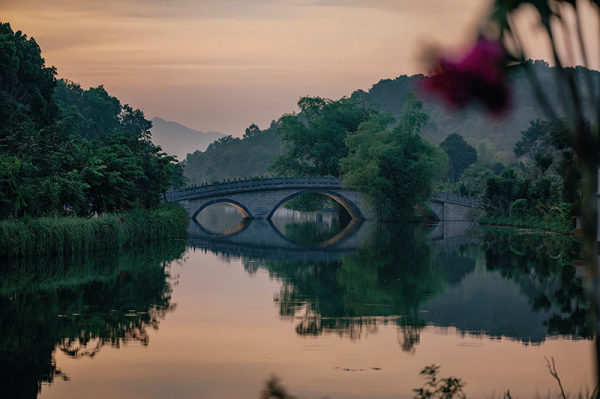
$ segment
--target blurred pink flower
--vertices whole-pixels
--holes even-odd
[[[463,107],[474,102],[478,102],[484,105],[488,111],[494,114],[501,114],[508,109],[510,101],[510,90],[508,81],[504,71],[504,67],[506,60],[506,54],[501,44],[496,41],[480,38],[474,47],[465,54],[463,58],[457,61],[452,61],[442,57],[438,57],[434,74],[424,80],[424,89],[440,96],[450,105],[456,107]]]

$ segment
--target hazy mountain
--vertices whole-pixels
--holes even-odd
[[[152,121],[153,126],[151,130],[153,143],[160,145],[165,152],[171,155],[177,156],[178,160],[184,160],[187,154],[195,152],[196,150],[205,151],[211,143],[225,136],[218,132],[209,132],[205,133],[197,130],[191,129],[176,122],[166,121],[156,116]]]
[[[408,92],[415,92],[424,103],[424,110],[431,118],[421,133],[423,137],[435,143],[441,143],[449,134],[457,133],[463,136],[468,143],[474,146],[488,142],[492,153],[499,151],[507,160],[514,159],[513,150],[515,143],[521,139],[521,132],[529,127],[532,120],[546,118],[535,97],[531,82],[527,76],[523,65],[516,65],[509,68],[509,77],[512,84],[512,105],[508,113],[500,117],[492,117],[475,105],[469,106],[462,110],[449,110],[441,100],[423,93],[422,84],[426,77],[422,75],[400,76],[394,79],[383,79],[367,90],[356,90],[350,96],[369,106],[399,118],[404,108],[403,100]],[[193,148],[186,148],[190,154],[185,167],[185,173],[192,183],[196,184],[201,182],[265,174],[272,158],[283,151],[281,141],[276,134],[277,122],[264,131],[253,129],[242,138],[227,138],[214,143],[207,151],[193,153]],[[562,114],[560,107],[560,94],[555,85],[555,70],[543,61],[534,61],[530,66],[540,83],[549,102]],[[600,72],[578,67],[575,70],[576,79],[583,79],[586,72],[596,85],[600,82]],[[582,101],[584,110],[591,110],[587,94]],[[306,122],[304,115],[300,112],[299,119]]]
[[[196,151],[186,156],[184,173],[190,180],[190,184],[199,184],[203,182],[211,182],[225,179],[249,177],[266,174],[272,159],[281,153],[282,149],[281,141],[276,134],[278,123],[273,121],[269,128],[261,130],[254,124],[247,128],[242,138],[229,136],[224,137],[210,144],[205,151]]]
[[[427,96],[422,89],[423,80],[427,78],[422,75],[400,76],[394,79],[384,79],[374,85],[367,91],[357,90],[350,96],[399,118],[403,108],[403,99],[407,92],[415,92],[424,103],[424,110],[431,118],[421,135],[434,143],[441,143],[449,134],[456,133],[462,135],[469,144],[476,146],[482,140],[490,140],[498,150],[503,151],[512,156],[515,143],[521,139],[521,132],[529,127],[530,120],[543,119],[547,117],[539,105],[534,93],[534,89],[523,65],[514,65],[508,69],[508,75],[512,86],[511,105],[509,112],[501,117],[492,117],[478,106],[472,105],[460,110],[453,110],[446,107],[444,103],[435,97]],[[555,70],[543,61],[529,61],[530,67],[543,89],[545,96],[558,112],[559,116],[563,114],[561,107],[561,93],[556,87]],[[596,85],[600,80],[600,73],[577,66],[574,70],[577,81],[583,79],[586,72]],[[585,112],[591,110],[589,96],[584,93],[583,106]]]

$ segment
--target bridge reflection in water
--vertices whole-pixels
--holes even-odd
[[[310,230],[322,225],[331,225],[338,222],[334,216],[318,214],[312,218],[302,217],[298,218],[299,223],[290,223],[293,219],[294,211],[280,210],[272,220],[256,219],[241,219],[236,211],[224,205],[214,205],[221,218],[226,215],[225,220],[192,219],[188,228],[189,246],[194,249],[202,249],[228,256],[267,260],[313,262],[341,262],[342,256],[354,253],[368,242],[380,225],[376,222],[354,219],[331,227],[330,231],[319,234]],[[427,232],[431,245],[436,248],[452,248],[476,243],[478,239],[468,234],[474,227],[473,222],[455,222],[446,224],[442,222],[431,226],[422,226]],[[306,236],[317,236],[307,240]]]
[[[342,255],[352,253],[365,244],[377,228],[378,222],[352,219],[338,230],[318,241],[304,242],[293,234],[289,234],[293,228],[299,228],[311,222],[285,224],[276,220],[246,219],[239,219],[238,223],[232,227],[230,222],[221,233],[212,228],[192,218],[188,230],[189,244],[192,248],[209,250],[213,252],[242,257],[250,257],[264,259],[316,261],[337,261],[341,260]],[[438,248],[448,248],[464,246],[478,242],[477,238],[469,234],[475,225],[471,222],[460,222],[446,223],[442,222],[435,225],[425,227],[432,246]]]
[[[396,325],[401,350],[413,352],[419,342],[422,329],[428,326],[457,329],[462,334],[485,335],[498,338],[505,337],[526,343],[541,344],[549,336],[589,338],[590,334],[585,321],[581,284],[571,277],[573,269],[561,264],[553,257],[544,255],[545,251],[560,252],[565,256],[573,252],[570,241],[546,236],[522,236],[482,233],[470,222],[442,222],[435,225],[401,224],[384,224],[371,221],[352,221],[345,225],[335,226],[335,218],[325,215],[322,220],[301,218],[300,223],[290,223],[290,217],[240,222],[232,217],[220,233],[199,223],[191,223],[189,233],[189,247],[213,253],[224,259],[241,259],[246,271],[251,275],[260,271],[281,282],[281,288],[274,298],[281,318],[295,322],[297,334],[312,336],[331,333],[355,339],[375,333],[380,325]],[[334,226],[329,233],[320,235],[320,240],[301,240],[316,225]]]

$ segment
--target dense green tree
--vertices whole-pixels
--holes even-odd
[[[377,112],[372,109],[364,107],[359,101],[353,99],[345,98],[335,101],[318,97],[304,97],[299,100],[298,105],[301,110],[301,115],[293,114],[284,115],[281,119],[281,125],[277,131],[283,143],[284,152],[273,160],[271,168],[281,174],[302,175],[329,175],[336,176],[340,174],[340,160],[348,155],[348,151],[345,141],[348,134],[356,132],[360,124],[372,118]]]
[[[346,140],[349,151],[349,155],[341,161],[341,168],[345,175],[345,184],[354,186],[364,193],[382,219],[402,219],[414,217],[415,206],[424,207],[432,193],[435,182],[445,174],[447,166],[447,156],[441,149],[421,138],[419,133],[427,117],[422,111],[423,104],[410,95],[407,99],[405,111],[402,117],[407,119],[392,130],[388,129],[391,121],[389,117],[381,116],[362,123],[356,133],[350,134]]]
[[[112,134],[120,129],[121,125],[119,118],[122,108],[119,100],[109,95],[102,85],[88,90],[83,89],[79,84],[66,80],[58,80],[55,92],[55,97],[63,108],[73,107],[74,111],[78,112],[81,117],[81,125],[79,128],[79,134],[83,137],[90,139],[99,139],[104,136]]]
[[[540,174],[545,174],[550,168],[556,159],[558,159],[560,150],[558,146],[565,147],[564,142],[569,140],[569,133],[567,125],[564,120],[548,121],[542,121],[538,119],[530,122],[529,128],[523,131],[521,140],[516,143],[514,149],[514,154],[518,157],[524,157],[538,169]],[[571,147],[567,143],[566,147]]]
[[[439,146],[449,155],[449,164],[448,177],[451,182],[454,183],[458,181],[464,170],[477,161],[477,153],[474,147],[470,146],[461,135],[454,133],[447,136],[445,140]]]
[[[487,180],[496,174],[494,168],[479,162],[472,164],[462,173],[458,186],[459,192],[461,195],[481,197],[485,192],[486,185]],[[504,168],[502,167],[499,172]]]
[[[544,121],[536,120],[531,122],[529,128],[522,132],[522,139],[516,143],[514,150],[515,155],[523,160],[526,172],[533,178],[537,179],[542,178],[551,179],[555,184],[560,186],[560,201],[567,203],[574,204],[576,209],[581,200],[581,191],[582,175],[579,161],[575,153],[566,121],[562,120]]]
[[[515,200],[528,198],[528,192],[531,182],[527,180],[522,179],[521,174],[516,169],[508,168],[503,170],[500,176],[494,176],[488,179],[486,183],[486,188],[485,197],[488,202],[488,206],[494,211],[506,214],[510,214],[511,205]]]
[[[515,217],[521,220],[544,220],[548,223],[552,220],[561,222],[561,228],[571,228],[571,217],[578,212],[581,199],[581,170],[571,142],[565,120],[545,121],[535,120],[530,123],[529,128],[523,131],[521,140],[516,143],[514,151],[521,162],[503,171],[500,176],[493,176],[487,179],[485,197],[488,213],[493,215]]]
[[[13,32],[9,23],[0,23],[0,148],[8,148],[16,150],[26,142],[25,137],[50,124],[55,116],[56,112],[56,107],[52,100],[55,81],[56,69],[46,66],[39,47],[34,38],[29,38],[20,31]]]
[[[581,171],[578,159],[573,148],[565,120],[543,121],[538,119],[531,121],[529,127],[522,132],[521,138],[515,145],[514,152],[519,162],[512,162],[507,169],[502,163],[492,161],[502,158],[490,154],[494,146],[490,143],[481,140],[478,146],[478,154],[483,157],[463,171],[457,186],[458,192],[464,195],[474,195],[482,197],[488,213],[487,223],[516,223],[520,225],[542,228],[555,228],[565,232],[572,228],[572,216],[578,214],[581,200]]]
[[[165,193],[170,187],[183,185],[182,168],[151,142],[150,130],[151,124],[141,111],[120,103],[118,99],[109,95],[102,86],[85,90],[79,85],[69,81],[55,81],[55,69],[46,67],[37,43],[20,32],[13,32],[9,24],[0,24],[0,217],[28,215],[36,216],[73,211],[82,215],[127,209],[136,206],[150,207],[159,203],[161,193]]]

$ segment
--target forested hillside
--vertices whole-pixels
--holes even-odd
[[[262,130],[254,124],[247,128],[242,138],[237,138],[230,136],[224,137],[210,144],[205,152],[197,151],[188,155],[183,163],[185,176],[189,179],[189,184],[196,184],[234,178],[248,177],[265,174],[273,158],[281,153],[282,148],[281,141],[276,134],[279,124],[273,121],[268,129]]]
[[[172,187],[183,184],[181,167],[152,143],[150,132],[151,124],[140,110],[133,108],[107,93],[103,86],[85,89],[73,82],[56,79],[56,69],[46,66],[36,41],[19,31],[14,32],[9,24],[0,23],[0,218],[62,214],[92,215],[125,210],[134,207],[151,207],[159,203],[160,195]]]
[[[508,68],[513,87],[511,112],[501,118],[495,118],[474,106],[461,110],[448,109],[444,103],[425,94],[422,89],[423,75],[405,76],[382,80],[367,91],[358,90],[351,94],[350,98],[361,103],[367,108],[374,108],[391,115],[398,119],[403,109],[403,102],[407,93],[414,92],[424,104],[424,111],[429,117],[429,123],[422,129],[421,136],[435,143],[439,143],[452,133],[457,133],[480,152],[492,153],[497,161],[507,163],[514,159],[513,147],[521,138],[521,132],[529,127],[530,121],[538,119],[544,120],[546,116],[536,101],[533,88],[523,65],[516,65]],[[229,137],[216,142],[204,153],[197,152],[188,157],[185,164],[185,173],[192,183],[209,182],[215,180],[267,173],[270,159],[281,152],[281,142],[275,131],[276,124],[263,132],[253,128],[256,135],[251,141],[245,135],[243,139]],[[560,94],[556,90],[553,68],[543,61],[534,61],[530,66],[542,87],[546,90],[545,95],[548,101],[560,108]],[[597,82],[600,78],[600,73],[595,71],[588,77]],[[583,79],[584,68],[577,67],[579,79]],[[306,122],[305,114],[299,113],[299,120]]]
[[[520,140],[522,131],[527,129],[531,120],[547,118],[535,98],[535,92],[525,70],[525,65],[516,65],[509,68],[509,75],[512,85],[511,111],[500,118],[495,118],[473,106],[460,110],[448,109],[446,105],[437,99],[429,97],[421,91],[424,75],[404,76],[393,79],[382,80],[367,91],[358,90],[352,93],[352,97],[360,99],[367,105],[376,107],[380,110],[398,116],[400,112],[403,97],[409,91],[417,92],[424,103],[424,111],[430,116],[430,122],[422,136],[437,144],[450,134],[455,133],[462,135],[469,144],[476,146],[480,140],[490,140],[498,150],[512,155],[513,148],[516,142]],[[561,97],[556,88],[554,70],[542,61],[531,62],[531,68],[545,92],[545,98],[559,109],[561,106]],[[600,78],[600,73],[594,71],[589,77],[597,82]],[[578,66],[579,78],[582,79],[584,68]]]

